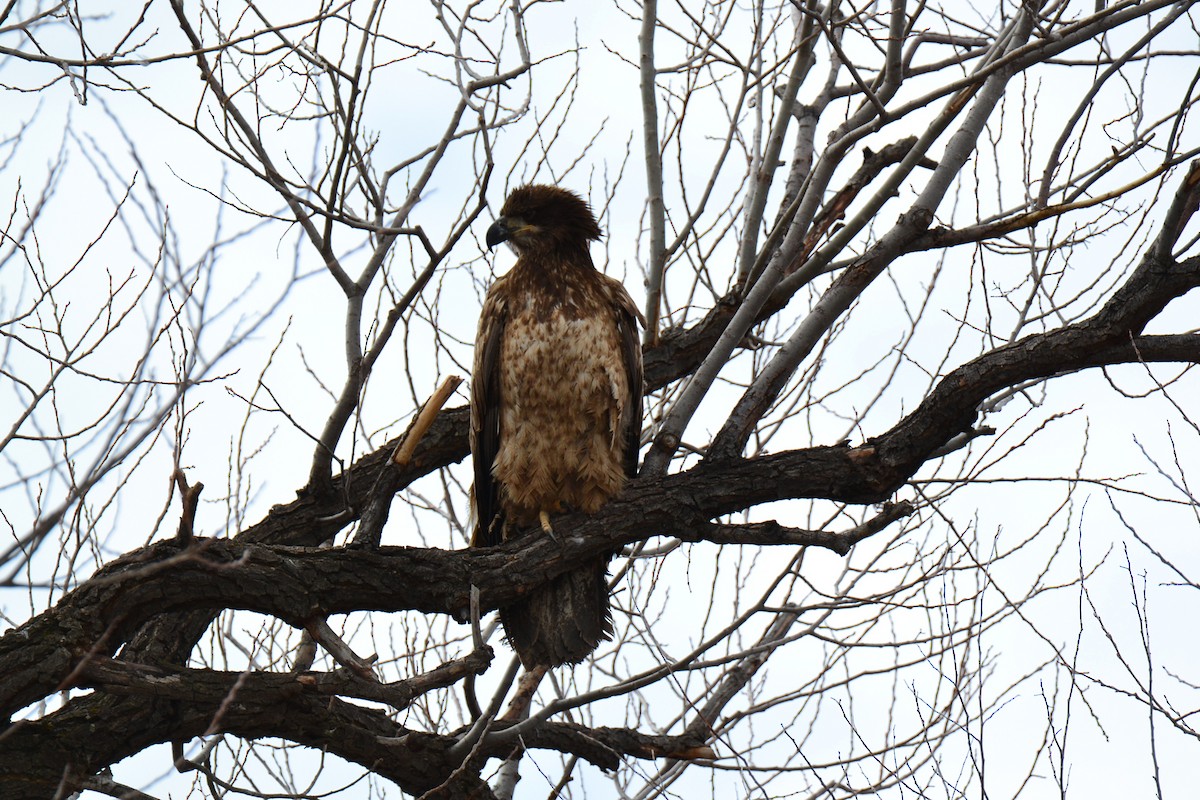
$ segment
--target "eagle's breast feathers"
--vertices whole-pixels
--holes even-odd
[[[492,467],[492,477],[499,485],[499,504],[511,525],[526,526],[536,521],[540,511],[555,513],[572,509],[593,513],[622,488],[626,479],[626,439],[622,432],[635,421],[640,426],[640,403],[631,399],[631,379],[623,351],[623,329],[632,329],[636,312],[620,284],[595,271],[582,274],[558,295],[552,288],[513,272],[498,281],[493,295],[503,326],[497,356],[498,445]]]

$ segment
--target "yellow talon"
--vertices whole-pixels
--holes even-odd
[[[539,513],[539,518],[542,530],[554,540],[558,541],[549,519],[548,511],[542,510]]]

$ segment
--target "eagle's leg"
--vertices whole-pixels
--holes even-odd
[[[558,540],[556,535],[551,525],[548,512],[545,510],[539,510],[539,519],[542,530],[553,540],[557,542]]]

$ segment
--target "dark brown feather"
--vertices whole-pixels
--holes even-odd
[[[628,415],[622,435],[624,442],[624,463],[626,476],[631,479],[637,477],[641,439],[644,384],[641,344],[637,323],[645,321],[630,299],[629,307],[619,306],[617,310],[617,320],[629,388],[625,404],[632,412]]]
[[[471,417],[470,440],[473,457],[475,510],[477,523],[472,539],[472,546],[492,546],[502,543],[503,519],[498,499],[498,486],[493,479],[491,469],[499,448],[499,354],[505,323],[503,309],[498,309],[482,316],[477,347],[482,346],[477,356],[471,388]]]

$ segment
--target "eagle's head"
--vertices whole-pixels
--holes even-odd
[[[503,205],[500,217],[487,229],[486,242],[489,249],[506,241],[520,254],[581,249],[586,251],[589,241],[600,239],[601,231],[588,204],[577,193],[555,186],[532,183],[513,190]]]

